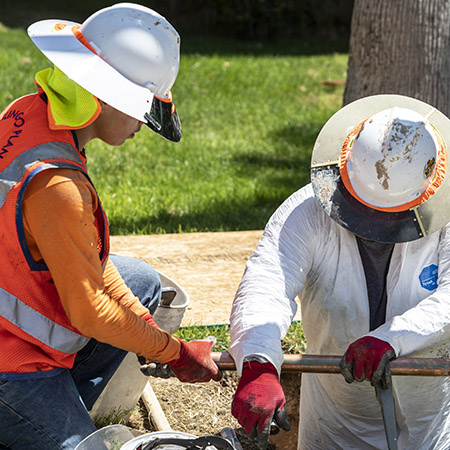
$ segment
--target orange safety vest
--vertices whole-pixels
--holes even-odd
[[[46,100],[38,94],[31,94],[16,100],[0,115],[0,274],[0,373],[18,373],[44,371],[56,368],[72,368],[76,353],[90,340],[72,326],[64,310],[46,263],[37,263],[33,261],[25,239],[21,205],[27,185],[36,174],[43,170],[54,168],[68,168],[79,170],[88,176],[84,160],[77,148],[71,130],[50,130],[48,125]],[[95,215],[99,237],[97,246],[102,264],[106,261],[109,251],[109,230],[107,220],[99,201]]]

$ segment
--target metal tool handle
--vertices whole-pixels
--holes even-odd
[[[398,450],[398,437],[396,417],[395,409],[395,405],[392,388],[392,384],[389,360],[386,365],[382,379],[374,384],[376,397],[380,405],[384,426],[388,450]]]
[[[390,361],[391,375],[428,376],[450,376],[450,359],[434,358],[415,358],[401,357]],[[300,354],[285,354],[282,366],[282,371],[287,372],[322,373],[337,374],[341,373],[339,364],[343,356],[316,355]],[[212,352],[212,358],[221,370],[236,370],[235,363],[231,356],[228,352]]]
[[[224,438],[226,439],[234,446],[235,450],[243,450],[243,449],[233,428],[229,427],[225,427],[220,431],[220,435]]]

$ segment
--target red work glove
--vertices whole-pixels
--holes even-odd
[[[340,363],[341,372],[347,382],[370,380],[372,385],[379,382],[383,376],[386,365],[388,361],[395,357],[395,353],[392,347],[386,342],[370,336],[365,336],[352,343],[348,348]]]
[[[277,372],[274,366],[270,362],[264,363],[253,361],[244,363],[243,371],[234,398],[232,405],[232,414],[244,428],[247,434],[258,433],[262,433],[264,429],[274,416],[278,425],[284,430],[289,431],[290,427],[284,407],[285,403],[285,396],[279,381]]]
[[[220,370],[213,361],[211,355],[211,348],[214,344],[216,340],[195,340],[187,343],[179,340],[181,345],[180,356],[178,359],[167,363],[170,368],[180,381],[193,383],[200,382],[206,382],[211,380],[218,381],[222,378],[222,374]]]

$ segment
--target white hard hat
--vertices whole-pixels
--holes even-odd
[[[345,106],[329,119],[318,136],[313,150],[311,166],[311,181],[316,198],[326,213],[340,225],[357,235],[374,241],[392,243],[412,241],[431,234],[450,222],[450,210],[447,206],[450,189],[450,176],[447,166],[447,147],[450,141],[450,120],[431,105],[409,97],[398,95],[376,95],[363,98]]]
[[[355,197],[372,208],[383,210],[406,210],[422,196],[436,177],[436,164],[439,158],[439,152],[442,144],[434,129],[426,119],[418,113],[409,109],[394,107],[377,113],[359,125],[350,134],[341,153],[341,175],[348,190],[353,192]],[[343,175],[344,170],[348,176]]]
[[[120,3],[100,10],[89,17],[83,24],[57,19],[40,21],[30,26],[28,30],[29,36],[46,57],[70,78],[92,94],[118,110],[145,123],[156,132],[170,140],[178,142],[181,138],[181,128],[178,116],[172,103],[171,90],[178,74],[179,64],[180,37],[172,25],[161,15],[147,7],[130,3]]]

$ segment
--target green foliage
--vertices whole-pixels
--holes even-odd
[[[199,326],[181,327],[175,335],[181,339],[188,341],[200,339],[203,339],[209,336],[214,336],[216,339],[216,343],[212,350],[218,352],[224,352],[228,351],[230,342],[229,327],[228,323],[223,325],[213,325]],[[285,337],[282,341],[282,349],[284,354],[294,354],[303,353],[306,349],[306,344],[301,321],[294,321],[291,325]]]
[[[120,409],[114,409],[106,416],[95,416],[93,419],[94,424],[97,429],[100,429],[110,425],[117,424],[122,424],[127,417],[129,416],[132,411],[128,411]]]
[[[353,0],[323,0],[319,3],[315,0],[279,0],[275,2],[271,0],[221,0],[214,2],[214,10],[217,14],[217,21],[216,26],[223,30],[232,30],[233,36],[238,38],[251,39],[273,38],[283,36],[305,36],[309,34],[326,31],[330,34],[339,32],[343,28],[348,29],[353,5]]]
[[[274,39],[282,37],[337,36],[348,36],[353,5],[353,0],[301,0],[279,0],[275,2],[270,0],[172,0],[164,2],[157,0],[139,0],[140,4],[150,7],[169,19],[182,35],[202,32],[208,35],[219,35],[243,39]],[[11,27],[26,27],[34,21],[50,18],[58,18],[81,22],[96,11],[115,3],[107,0],[95,0],[71,2],[57,2],[53,0],[1,0],[0,5],[0,21]]]
[[[228,351],[230,341],[229,328],[229,324],[224,324],[222,325],[200,325],[196,326],[180,327],[175,336],[187,342],[194,340],[204,339],[210,336],[214,336],[216,339],[216,343],[212,350],[218,352],[224,352]]]
[[[301,321],[294,321],[291,325],[285,337],[282,341],[282,349],[284,354],[295,354],[304,353],[306,350],[306,340],[304,336],[303,329]]]

